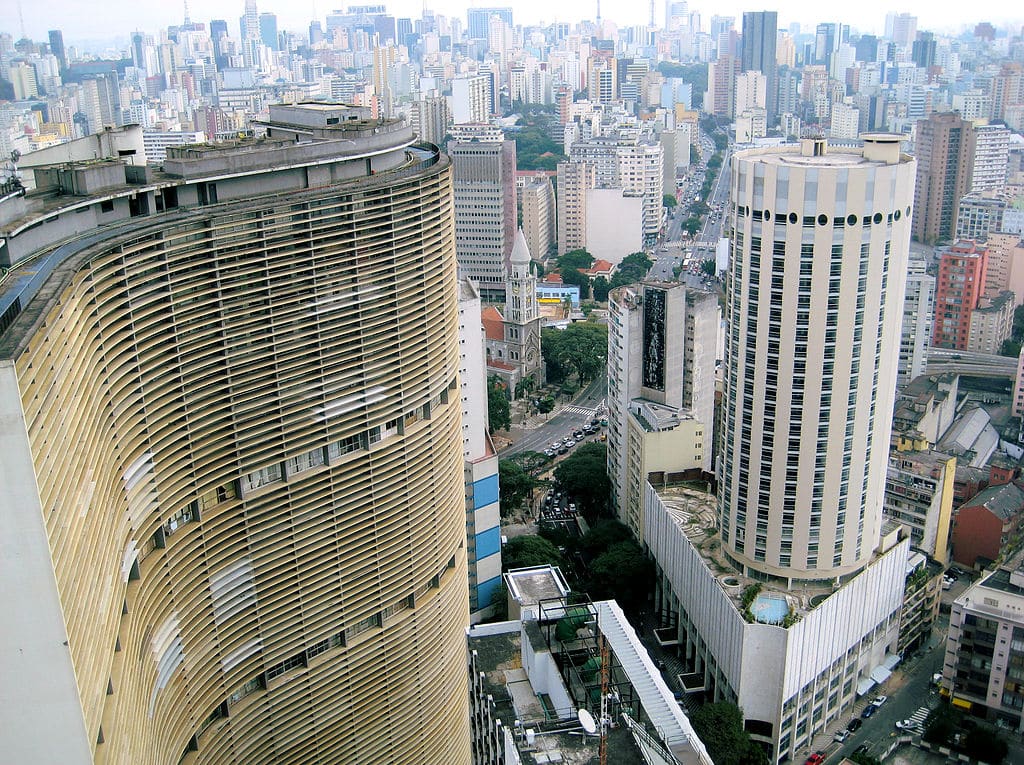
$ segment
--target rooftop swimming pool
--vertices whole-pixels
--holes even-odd
[[[767,594],[759,594],[750,609],[756,621],[768,624],[781,624],[789,612],[789,605],[787,599],[783,596]]]

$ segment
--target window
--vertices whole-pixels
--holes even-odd
[[[252,491],[282,480],[283,476],[281,465],[280,463],[275,463],[258,470],[242,475],[241,483],[243,492]]]

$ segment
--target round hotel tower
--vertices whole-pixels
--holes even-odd
[[[728,281],[725,391],[719,469],[719,520],[724,549],[747,572],[789,581],[845,578],[868,564],[879,538],[899,346],[916,163],[899,152],[899,136],[865,134],[863,149],[828,147],[824,140],[804,140],[798,145],[740,151],[732,159],[730,223],[733,233]]]

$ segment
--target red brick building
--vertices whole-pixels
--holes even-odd
[[[997,558],[1004,544],[1019,531],[1024,505],[1024,491],[1015,482],[999,485],[991,485],[960,507],[956,514],[952,536],[953,558],[957,563],[972,568],[985,565]]]
[[[988,250],[972,241],[968,240],[958,242],[941,255],[936,293],[932,344],[937,347],[964,350],[968,347],[972,312],[977,308],[985,286],[987,268]]]

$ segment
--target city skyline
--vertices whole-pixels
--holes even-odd
[[[237,23],[244,10],[244,0],[215,0],[211,2],[186,4],[131,3],[124,0],[114,0],[105,6],[107,13],[98,16],[90,6],[69,0],[37,5],[28,5],[19,1],[20,19],[11,14],[5,31],[21,37],[22,27],[30,39],[43,40],[50,29],[62,29],[67,44],[126,42],[132,31],[153,32],[182,22],[187,4],[189,19],[206,24],[212,19],[225,19],[232,37],[238,37]],[[780,29],[786,29],[791,23],[800,22],[804,31],[812,31],[817,22],[840,21],[863,33],[883,34],[887,12],[908,13],[918,18],[918,28],[943,33],[956,33],[978,22],[988,21],[999,29],[1017,30],[1024,25],[1024,14],[1015,15],[992,7],[965,21],[959,11],[947,10],[938,5],[912,0],[897,9],[878,0],[869,0],[859,6],[857,20],[831,17],[810,0],[791,2],[784,8],[735,0],[728,0],[724,3],[690,3],[690,11],[700,12],[705,29],[713,15],[736,17],[739,32],[744,11],[778,10]],[[599,2],[575,2],[559,8],[573,9],[557,15],[549,14],[550,7],[536,0],[524,0],[513,5],[514,23],[527,25],[594,20]],[[305,8],[277,2],[257,3],[258,12],[277,14],[279,29],[305,34],[311,21],[324,19],[333,8],[312,3]],[[647,24],[651,5],[630,3],[620,0],[607,0],[600,4],[602,19],[623,27]],[[480,3],[469,5],[452,0],[443,0],[429,8],[433,12],[465,21],[467,7],[506,7],[500,3]],[[411,0],[384,3],[389,14],[399,18],[421,18],[424,6]],[[662,26],[665,20],[665,2],[654,3],[654,24]],[[124,27],[111,26],[110,18],[124,19]]]

